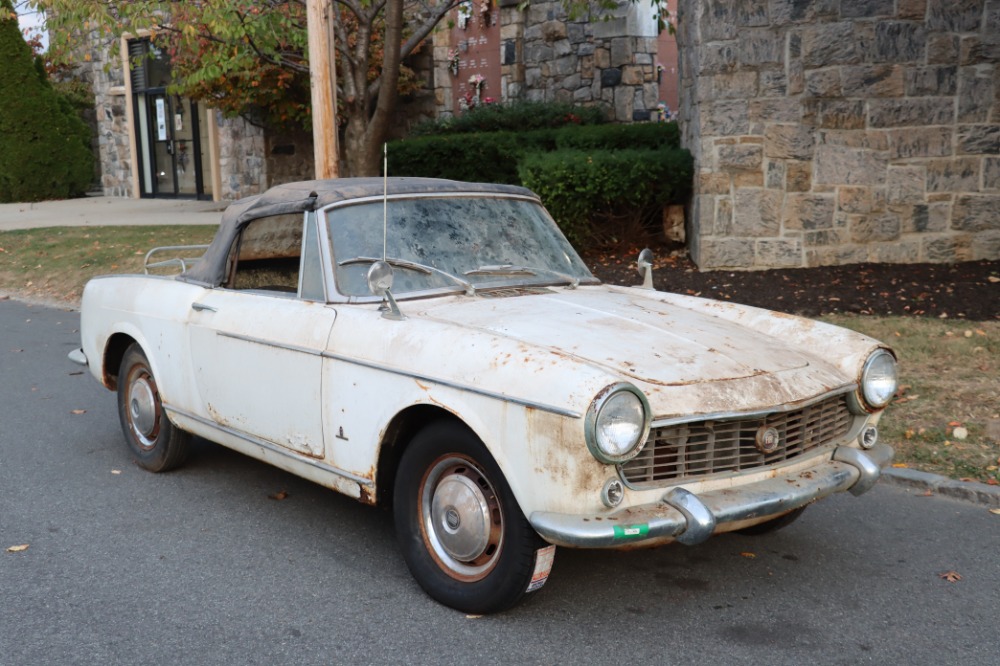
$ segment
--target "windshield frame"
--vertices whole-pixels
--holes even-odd
[[[336,277],[337,262],[352,259],[348,257],[335,258],[331,226],[334,222],[337,209],[363,204],[380,203],[384,201],[426,199],[466,199],[473,198],[503,200],[519,200],[533,204],[541,210],[578,258],[579,254],[569,242],[536,196],[469,190],[470,191],[416,193],[391,195],[387,197],[375,195],[336,202],[319,210],[322,248],[325,262],[327,267],[329,303],[375,303],[383,301],[381,297],[373,295],[345,295],[339,289]],[[476,285],[476,289],[488,290],[520,287],[525,288],[563,287],[574,288],[567,281],[554,276],[546,273],[533,276],[511,275],[486,285]],[[462,295],[467,291],[458,283],[424,290],[406,292],[393,295],[399,300],[413,300],[444,296]],[[579,279],[579,285],[599,285],[601,280],[592,277]],[[466,275],[458,275],[463,279],[467,279]],[[588,273],[590,268],[583,264]]]

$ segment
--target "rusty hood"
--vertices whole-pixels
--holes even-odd
[[[602,286],[557,291],[513,298],[477,298],[471,302],[449,302],[424,309],[418,317],[507,338],[553,354],[597,367],[609,373],[651,385],[676,386],[777,374],[804,368],[817,361],[783,340],[713,314],[667,303],[634,289],[619,290]]]

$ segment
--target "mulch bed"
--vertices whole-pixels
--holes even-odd
[[[664,246],[655,250],[654,284],[657,289],[751,305],[806,316],[843,313],[948,318],[980,321],[1000,320],[1000,261],[981,261],[952,264],[873,264],[751,271],[702,271],[684,254]],[[609,284],[636,285],[641,282],[635,266],[636,250],[591,251],[582,256],[596,277]]]

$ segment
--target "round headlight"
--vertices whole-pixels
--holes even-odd
[[[862,395],[866,405],[874,409],[881,409],[889,403],[897,389],[897,368],[895,358],[887,350],[881,349],[874,352],[867,360],[862,371],[861,382]]]
[[[607,388],[592,404],[587,417],[587,443],[593,455],[602,462],[613,464],[621,463],[637,455],[645,441],[648,434],[650,421],[648,404],[643,394],[627,383]]]

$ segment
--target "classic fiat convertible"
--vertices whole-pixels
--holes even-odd
[[[533,194],[519,187],[397,178],[319,181],[282,185],[228,207],[214,240],[199,259],[147,257],[149,267],[177,264],[180,275],[123,275],[100,277],[87,284],[82,303],[81,348],[70,355],[116,394],[124,437],[139,465],[158,473],[184,463],[192,435],[201,436],[355,498],[392,507],[401,550],[413,577],[433,599],[468,613],[503,611],[546,583],[557,547],[630,548],[678,542],[691,545],[728,530],[762,532],[788,525],[813,501],[844,490],[857,495],[870,489],[893,454],[878,440],[877,421],[897,388],[894,352],[873,339],[842,329],[780,313],[651,290],[649,252],[639,256],[645,287],[602,286],[591,274]]]

